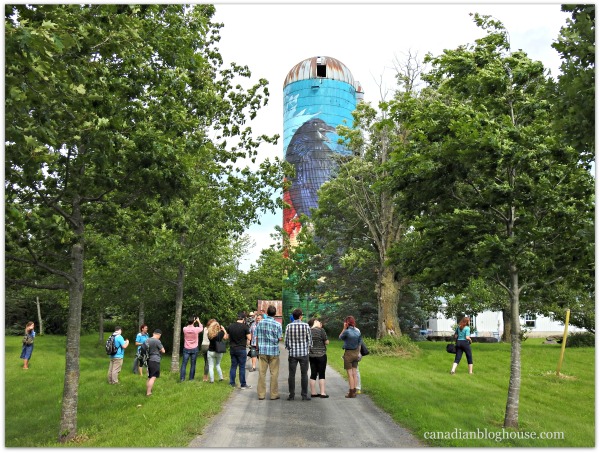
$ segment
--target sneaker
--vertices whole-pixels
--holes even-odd
[[[246,386],[240,387],[241,390],[248,389],[252,388],[252,386],[248,384]]]

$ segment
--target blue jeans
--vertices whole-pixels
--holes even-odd
[[[189,381],[194,380],[195,374],[197,354],[198,354],[198,347],[191,349],[183,349],[183,359],[180,372],[180,380],[183,381],[185,380],[186,368],[188,360],[191,362],[190,366]]]
[[[246,386],[245,370],[247,354],[246,356],[246,348],[242,349],[235,349],[237,350],[230,349],[231,364],[230,373],[230,385],[235,386],[236,371],[239,365],[239,379],[241,388]]]

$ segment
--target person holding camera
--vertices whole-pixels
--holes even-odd
[[[199,341],[199,334],[203,331],[203,327],[198,317],[194,315],[188,319],[188,325],[182,329],[184,338],[183,357],[180,373],[180,382],[183,382],[185,379],[187,363],[190,361],[189,381],[193,381],[195,376],[196,362],[199,349],[198,345]],[[197,322],[198,326],[194,326]]]
[[[23,370],[29,369],[29,361],[30,361],[33,349],[34,339],[36,334],[34,328],[35,326],[33,321],[29,321],[26,325],[24,338],[23,339],[23,343],[22,352],[20,358],[24,360]]]
[[[356,398],[357,370],[359,357],[360,353],[361,333],[356,327],[356,322],[354,316],[347,316],[344,321],[343,329],[339,336],[339,339],[344,341],[343,348],[345,351],[343,356],[344,364],[344,368],[347,372],[348,377],[349,391],[345,396],[347,398]]]
[[[222,340],[228,340],[229,336],[223,325],[222,327],[216,320],[209,324],[208,331],[209,346],[207,354],[209,371],[209,382],[214,383],[214,367],[217,370],[219,381],[223,381],[223,373],[220,365],[225,349],[225,345]]]
[[[251,336],[250,345],[249,357],[251,358],[251,367],[250,372],[256,372],[256,365],[258,356],[257,341],[256,332],[256,328],[262,319],[262,317],[259,313],[255,318],[255,320],[250,327],[250,332]]]

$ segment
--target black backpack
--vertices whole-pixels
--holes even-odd
[[[146,366],[149,358],[149,347],[148,340],[145,341],[147,342],[142,343],[137,353],[138,365],[139,367]]]
[[[118,349],[115,343],[115,339],[116,335],[112,334],[107,340],[105,345],[106,353],[109,355],[114,355],[117,353]]]

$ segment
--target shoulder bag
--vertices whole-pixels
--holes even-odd
[[[215,351],[218,353],[225,353],[226,351],[226,344],[225,342],[221,340],[222,341],[216,341],[215,344]]]
[[[458,340],[458,327],[455,332],[455,333],[457,336],[455,343],[450,343],[446,345],[446,350],[447,352],[452,354],[456,354],[456,344]]]
[[[360,350],[360,354],[363,356],[365,356],[369,354],[370,353],[366,345],[362,339],[361,337]]]

